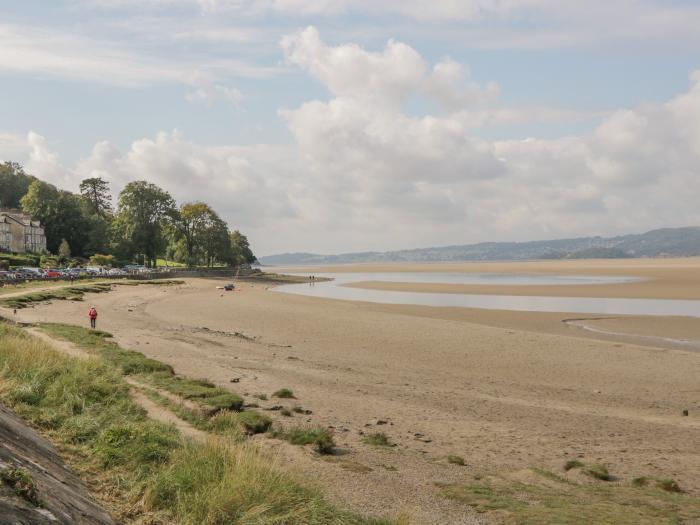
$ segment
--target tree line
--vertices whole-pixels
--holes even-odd
[[[91,257],[123,264],[141,260],[148,266],[154,266],[160,257],[194,266],[237,265],[255,262],[255,257],[245,236],[237,230],[231,231],[227,223],[205,202],[189,202],[178,205],[168,192],[154,184],[144,181],[129,182],[122,190],[114,208],[108,182],[98,176],[81,181],[79,194],[59,189],[24,172],[22,165],[6,162],[0,165],[0,208],[18,208],[40,221],[45,230],[48,252],[62,256]]]

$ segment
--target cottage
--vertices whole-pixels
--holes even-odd
[[[46,251],[46,239],[44,230],[39,221],[32,220],[31,216],[14,210],[0,210],[0,250],[18,253],[28,252],[39,253]]]

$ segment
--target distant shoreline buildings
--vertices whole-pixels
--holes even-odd
[[[0,210],[0,251],[19,253],[31,252],[34,253],[41,253],[46,251],[46,239],[44,229],[40,222],[33,220],[31,216],[16,210]]]

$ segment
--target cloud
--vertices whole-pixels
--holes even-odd
[[[243,100],[243,95],[238,89],[215,83],[205,75],[198,72],[191,76],[188,83],[194,88],[185,95],[185,99],[191,103],[202,103],[210,107],[220,101],[236,106]]]
[[[87,156],[71,168],[64,168],[43,137],[31,132],[22,147],[15,135],[4,135],[7,150],[26,151],[29,171],[73,189],[81,178],[100,175],[111,181],[116,192],[132,179],[147,179],[170,191],[179,201],[202,200],[210,202],[232,225],[246,230],[259,254],[291,250],[336,251],[401,248],[491,240],[515,240],[597,234],[609,234],[700,223],[700,72],[692,73],[688,90],[666,101],[617,110],[601,117],[600,123],[591,133],[554,139],[488,140],[477,136],[474,129],[485,125],[576,117],[547,108],[508,108],[499,101],[497,87],[473,82],[468,67],[446,58],[432,65],[407,44],[394,41],[375,51],[354,44],[328,45],[313,27],[284,38],[281,44],[287,62],[316,79],[327,89],[328,95],[279,112],[295,141],[291,146],[210,146],[193,143],[177,130],[137,140],[124,152],[108,142],[98,142]],[[420,114],[409,110],[415,97],[434,104]],[[206,77],[196,81],[209,88],[218,84]]]
[[[147,54],[123,44],[73,34],[66,31],[49,30],[38,27],[7,24],[0,24],[0,72],[5,71],[17,73],[38,73],[49,76],[126,86],[135,86],[147,84],[180,83],[189,84],[194,76],[206,75],[211,78],[217,78],[223,75],[253,78],[267,77],[279,73],[279,68],[255,65],[236,58],[203,58],[194,56],[177,60],[160,56]],[[221,87],[212,89],[230,97],[234,95],[233,90]]]

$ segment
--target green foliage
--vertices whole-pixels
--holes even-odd
[[[577,484],[555,476],[545,475],[542,483],[535,479],[526,483],[494,477],[490,477],[469,483],[441,484],[442,495],[467,505],[478,512],[492,514],[496,522],[517,525],[576,525],[584,523],[588,525],[676,525],[680,523],[694,523],[700,516],[700,499],[642,486],[629,486],[610,484]]]
[[[66,240],[75,255],[81,255],[89,234],[89,224],[82,210],[80,197],[69,192],[59,190],[54,186],[38,180],[34,180],[29,187],[27,192],[21,200],[22,209],[36,220],[40,221],[45,231],[48,251],[56,254],[62,241]]]
[[[272,432],[272,437],[283,439],[295,445],[306,445],[313,444],[318,452],[322,454],[332,454],[334,450],[335,445],[331,431],[322,427],[311,427],[301,426],[288,429],[279,429]]]
[[[256,261],[256,258],[249,246],[249,242],[246,236],[241,233],[237,230],[231,232],[229,238],[230,249],[229,262],[233,265],[251,264]]]
[[[363,442],[370,445],[377,446],[385,447],[389,447],[393,446],[388,437],[384,433],[378,432],[379,433],[374,433],[367,436],[363,438]]]
[[[19,208],[21,199],[27,192],[32,182],[37,179],[25,173],[21,165],[11,162],[5,162],[0,165],[0,208]]]
[[[604,465],[595,464],[593,465],[587,466],[584,470],[585,473],[590,476],[603,481],[611,481],[612,477],[609,473],[608,469]]]
[[[455,455],[448,455],[447,458],[448,463],[457,465],[462,466],[466,465],[465,464],[465,460],[461,456]]]
[[[166,246],[165,229],[169,219],[175,214],[175,203],[169,193],[155,185],[145,181],[135,181],[126,185],[119,197],[118,208],[113,231],[117,238],[124,240],[132,252],[131,256],[139,253],[145,255],[150,266],[155,264],[157,256],[163,252]]]
[[[564,468],[564,470],[567,471],[571,470],[575,468],[580,468],[584,466],[585,465],[581,462],[577,460],[569,460],[565,463]]]
[[[63,287],[30,293],[20,296],[16,296],[0,300],[0,305],[12,308],[20,309],[28,307],[33,303],[42,302],[53,300],[82,300],[85,293],[101,293],[110,291],[111,287],[110,283],[97,283],[89,285],[82,285]]]
[[[89,260],[91,265],[95,266],[99,266],[110,267],[114,266],[115,258],[113,255],[96,254],[91,256]]]
[[[295,398],[293,391],[287,388],[283,388],[276,391],[272,394],[273,397],[282,398]]]
[[[40,502],[36,486],[30,472],[23,468],[8,467],[0,469],[0,481],[13,489],[18,496],[35,505],[40,505]]]
[[[112,211],[111,204],[111,194],[109,188],[109,183],[100,177],[84,179],[80,184],[80,192],[86,204],[88,210],[91,214],[103,217],[110,215]]]
[[[58,250],[58,254],[59,260],[63,261],[67,261],[71,256],[71,249],[69,243],[64,238],[60,244]]]

